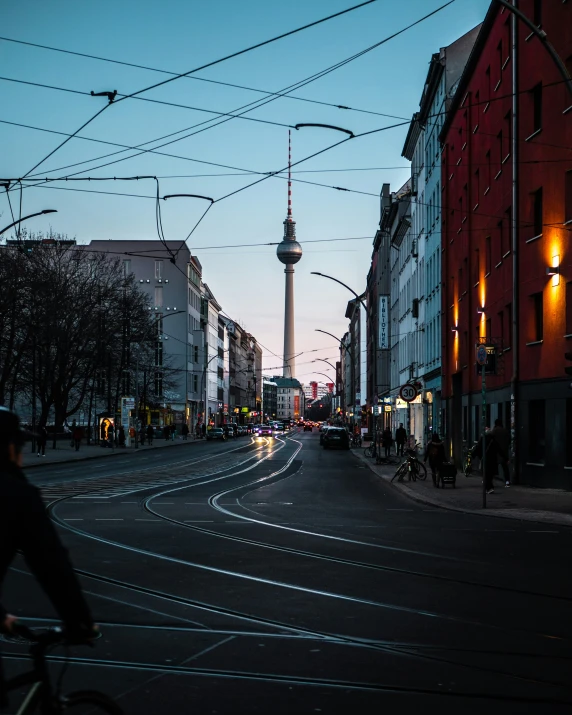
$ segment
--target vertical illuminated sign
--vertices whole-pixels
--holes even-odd
[[[380,295],[379,298],[378,327],[378,349],[389,349],[389,295]]]

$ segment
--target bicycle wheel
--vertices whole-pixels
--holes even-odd
[[[373,455],[373,445],[370,445],[370,446],[364,449],[364,456],[367,457],[372,457]]]
[[[411,464],[415,471],[415,476],[420,480],[425,480],[427,476],[427,471],[426,467],[424,463],[417,460]]]
[[[404,463],[400,465],[400,466],[396,471],[394,475],[391,480],[393,482],[398,477],[400,481],[407,472],[407,467],[406,463]]]
[[[107,713],[110,715],[123,715],[124,712],[121,707],[110,698],[104,694],[96,691],[76,691],[66,696],[62,699],[60,712],[65,712],[72,709],[74,715],[78,715],[90,713]]]

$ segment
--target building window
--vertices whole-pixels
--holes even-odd
[[[499,329],[499,333],[500,345],[501,351],[504,347],[504,312],[502,311],[497,314]]]
[[[491,237],[487,236],[485,240],[485,276],[489,275],[491,271]]]
[[[534,0],[533,9],[533,21],[536,26],[540,27],[542,23],[542,0]]]
[[[154,386],[155,396],[157,397],[161,397],[163,393],[163,377],[161,372],[155,372]]]
[[[475,286],[478,285],[480,278],[480,252],[478,248],[475,251],[474,267],[473,278],[473,283]]]
[[[162,307],[163,305],[163,288],[164,287],[160,286],[159,287],[155,287],[154,292],[154,301],[155,307]]]
[[[533,233],[533,237],[541,236],[543,231],[543,191],[541,186],[539,189],[532,194],[532,213]]]
[[[487,192],[490,187],[491,179],[491,154],[489,149],[485,154],[486,161],[486,165],[485,192]]]
[[[487,103],[485,106],[483,111],[486,111],[488,107],[491,97],[492,93],[491,78],[491,70],[490,65],[489,65],[486,70],[485,74],[486,74],[487,97]]]
[[[566,282],[566,306],[565,308],[566,312],[565,335],[572,335],[572,282]]]
[[[198,346],[194,346],[194,362],[197,363],[199,362],[199,350]]]
[[[532,342],[543,341],[543,296],[542,292],[531,295],[533,315],[532,316],[533,320],[532,331]]]
[[[162,267],[163,261],[159,260],[154,261],[155,269],[155,279],[160,280],[158,279],[162,279]]]
[[[475,186],[476,200],[474,208],[475,209],[478,207],[480,195],[480,172],[478,168],[475,172],[474,176]]]
[[[512,116],[510,111],[504,116],[504,128],[503,135],[504,139],[503,158],[504,163],[511,154],[512,134]]]
[[[506,345],[509,349],[512,345],[512,305],[510,302],[506,307],[507,318],[506,323],[507,328],[506,333]]]
[[[496,176],[500,175],[499,174],[502,169],[502,163],[504,158],[503,149],[504,151],[503,138],[503,131],[501,130],[497,135],[497,155],[499,171]]]
[[[531,91],[533,103],[533,121],[532,134],[533,134],[541,130],[542,126],[542,83],[538,83]]]
[[[564,222],[572,222],[572,170],[565,173],[565,205]]]
[[[196,392],[198,391],[198,377],[197,375],[193,375],[193,391]]]
[[[502,70],[504,61],[503,52],[503,44],[501,39],[497,46],[497,72],[498,80],[496,85],[495,90],[499,87],[502,81]]]
[[[489,318],[486,320],[485,331],[485,337],[488,342],[492,339],[492,320],[493,319]]]
[[[530,400],[528,404],[528,433],[529,455],[529,461],[539,463],[544,462],[545,456],[546,438],[545,429],[546,425],[545,412],[545,400]]]
[[[131,271],[131,260],[127,259],[123,261],[123,274],[126,279],[129,275]]]

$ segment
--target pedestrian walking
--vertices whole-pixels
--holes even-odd
[[[153,426],[150,423],[147,427],[146,432],[149,447],[150,446],[152,446],[154,434]]]
[[[385,452],[385,457],[388,458],[391,452],[391,447],[393,440],[391,429],[387,428],[382,433],[381,441]]]
[[[403,456],[404,452],[404,446],[406,442],[407,438],[406,431],[402,423],[400,423],[395,435],[396,448],[396,452],[397,456]]]
[[[118,445],[121,447],[125,448],[126,445],[126,441],[125,430],[123,425],[121,425],[119,429],[118,436]]]
[[[70,436],[70,445],[72,448],[76,447],[74,434],[77,428],[77,424],[75,418],[72,422],[72,424],[71,429],[68,428]],[[67,427],[67,424],[63,426]]]
[[[186,441],[187,441],[189,432],[189,428],[186,422],[182,426],[182,432],[183,440]]]
[[[177,431],[176,424],[173,423],[170,427],[170,432],[171,440],[174,441],[175,441]]]
[[[108,446],[112,448],[113,449],[115,432],[114,427],[112,423],[108,424],[107,433]]]
[[[480,459],[482,466],[484,462],[485,476],[485,485],[487,494],[494,493],[494,486],[493,479],[498,473],[498,449],[491,430],[487,428],[485,434],[485,446],[483,450],[483,438],[482,435],[473,451],[473,455]]]
[[[434,431],[425,451],[424,462],[429,461],[434,486],[438,487],[437,476],[444,462],[446,462],[445,447],[444,443],[440,440],[439,435]]]
[[[206,436],[206,431],[207,431],[206,427],[206,423],[204,421],[201,428],[202,437],[205,438]]]
[[[146,433],[146,429],[144,425],[142,423],[139,433],[139,437],[141,445],[144,446],[145,444]]]
[[[45,457],[45,451],[47,440],[47,431],[45,426],[40,426],[37,432],[37,448],[38,450],[37,455],[38,457],[42,456]]]
[[[492,435],[495,441],[497,449],[497,462],[502,471],[502,475],[505,482],[505,488],[510,487],[509,462],[510,435],[507,429],[503,427],[501,419],[495,419],[495,425],[492,431]]]
[[[168,425],[164,425],[163,428],[162,432],[164,440],[167,441],[168,441],[170,436],[170,430]]]
[[[72,427],[73,427],[72,432],[73,444],[75,448],[75,451],[79,451],[81,440],[83,436],[83,429],[75,423],[74,419]]]

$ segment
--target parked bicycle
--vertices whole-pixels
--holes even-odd
[[[368,447],[364,449],[364,456],[367,457],[376,457],[377,453],[377,449],[376,445],[373,441]]]
[[[406,452],[407,455],[405,460],[399,467],[391,480],[393,482],[397,477],[397,480],[402,482],[407,475],[410,480],[416,481],[417,479],[421,480],[425,480],[427,476],[427,470],[425,464],[418,459],[417,452],[412,449],[407,449]]]
[[[354,447],[361,447],[362,445],[362,440],[361,435],[357,434],[353,434],[352,437],[351,442],[351,446]]]
[[[463,447],[462,470],[466,478],[473,474],[473,466],[472,462],[473,456],[473,450],[477,443],[475,442],[472,447],[468,447],[465,441]]]
[[[70,709],[73,713],[106,713],[110,715],[123,715],[123,710],[111,698],[97,691],[86,690],[73,692],[68,695],[61,694],[62,676],[67,666],[68,658],[66,660],[54,691],[50,678],[50,674],[46,661],[47,652],[59,645],[66,645],[65,633],[58,627],[45,631],[34,631],[21,624],[17,623],[12,625],[14,636],[4,634],[3,638],[9,642],[30,643],[30,656],[33,662],[33,670],[16,676],[6,682],[8,692],[31,685],[30,689],[16,715],[28,715],[38,712],[42,715],[58,715]]]

